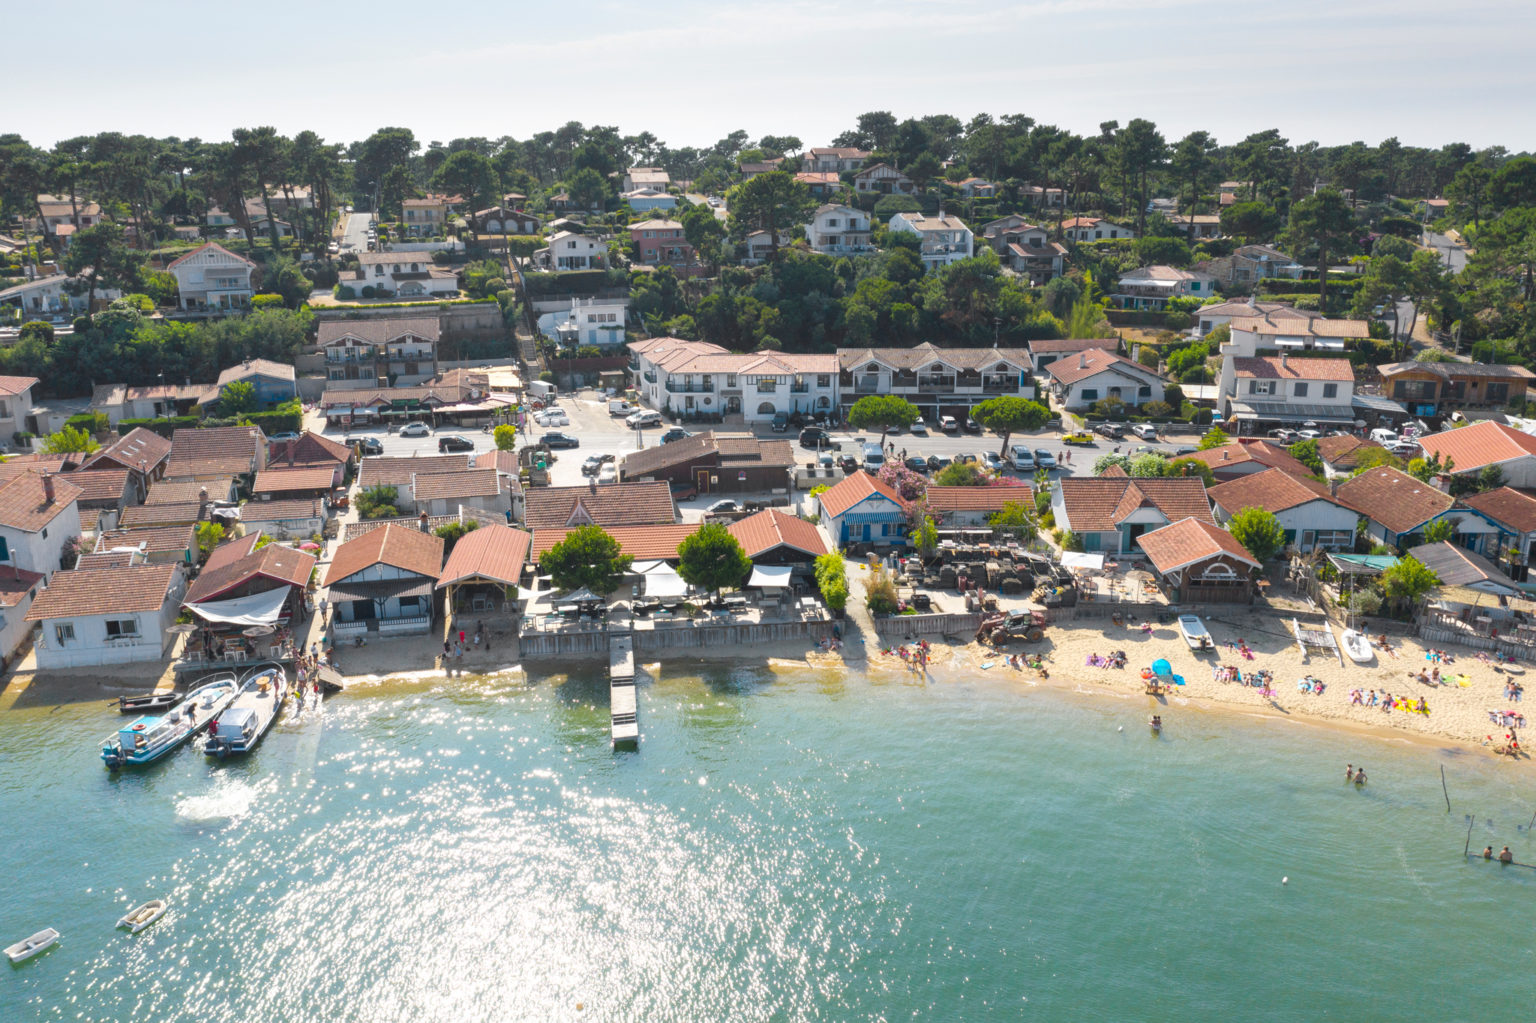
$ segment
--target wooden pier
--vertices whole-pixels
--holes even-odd
[[[634,644],[632,638],[628,635],[620,637],[616,636],[611,639],[609,650],[611,726],[611,741],[616,746],[622,744],[637,744],[639,740],[635,678]]]

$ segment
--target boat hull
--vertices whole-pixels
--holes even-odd
[[[205,754],[220,760],[246,755],[255,749],[280,715],[290,689],[286,673],[280,665],[269,668],[255,670],[242,681],[240,691],[228,709],[249,708],[255,712],[253,727],[237,735],[226,735],[217,732],[209,737],[204,748]],[[269,689],[263,691],[260,684],[265,679],[268,683]]]
[[[134,934],[139,933],[155,923],[166,913],[168,907],[164,900],[155,899],[145,903],[132,910],[118,921],[117,927],[128,929],[129,933]]]
[[[7,947],[4,952],[13,964],[18,964],[34,957],[55,946],[60,938],[59,932],[52,928],[48,928]]]
[[[1342,643],[1345,652],[1354,662],[1362,664],[1368,663],[1374,660],[1374,652],[1367,637],[1363,634],[1352,630],[1347,630],[1343,632]]]
[[[101,756],[107,768],[114,770],[126,767],[144,767],[162,759],[198,733],[234,699],[238,691],[233,675],[200,686],[186,694],[167,717],[176,721],[168,730],[142,749],[126,749],[120,732],[113,735],[103,745]]]

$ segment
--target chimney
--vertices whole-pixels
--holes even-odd
[[[1229,460],[1231,454],[1230,450],[1223,450],[1222,455],[1222,461]]]
[[[1079,353],[1079,369],[1086,369],[1088,365],[1086,357],[1086,351],[1084,351]]]
[[[49,473],[42,473],[42,480],[45,498],[45,503],[50,504],[54,502],[56,494],[53,474]]]
[[[1288,356],[1287,352],[1282,350],[1280,357],[1281,368],[1288,368]]]

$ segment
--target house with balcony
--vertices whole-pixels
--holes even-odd
[[[365,288],[371,288],[375,297],[383,298],[392,297],[403,299],[454,298],[458,293],[458,278],[453,271],[437,267],[428,254],[420,252],[386,252],[358,253],[359,271],[340,274],[340,283],[349,286],[361,297]]]
[[[219,397],[233,383],[242,382],[251,384],[256,401],[263,407],[269,407],[297,397],[295,366],[264,359],[248,359],[222,371],[216,384]]]
[[[755,265],[763,263],[771,259],[775,247],[772,235],[766,229],[749,233],[743,240],[745,255],[741,261],[746,265]],[[788,231],[779,231],[777,235],[777,248],[782,250],[790,246],[794,239]]]
[[[1303,320],[1321,317],[1320,313],[1298,309],[1279,303],[1258,302],[1251,296],[1245,300],[1219,301],[1203,306],[1194,313],[1199,336],[1204,337],[1218,326],[1229,325],[1235,319],[1261,317],[1273,322],[1283,319],[1298,319]]]
[[[403,199],[401,214],[401,226],[408,237],[443,235],[445,231],[448,215],[448,207],[441,197]]]
[[[1122,356],[1100,349],[1088,349],[1050,363],[1045,371],[1050,378],[1050,388],[1056,407],[1075,412],[1086,411],[1099,401],[1106,399],[1117,399],[1129,406],[1137,407],[1165,398],[1165,382],[1152,370]]]
[[[1354,371],[1347,359],[1292,357],[1284,351],[1278,356],[1246,356],[1235,353],[1245,348],[1236,342],[1222,346],[1223,361],[1217,393],[1217,407],[1224,418],[1236,424],[1236,432],[1253,434],[1274,425],[1297,425],[1310,421],[1323,428],[1352,427],[1356,414],[1354,407]]]
[[[66,239],[77,230],[99,225],[103,219],[103,211],[98,203],[75,196],[60,196],[48,194],[41,194],[36,197],[36,204],[42,218],[37,223],[38,229],[51,239]]]
[[[472,213],[470,223],[474,231],[484,234],[529,236],[540,233],[541,222],[537,216],[504,206],[495,206]]]
[[[1414,416],[1435,416],[1454,410],[1473,408],[1501,408],[1507,405],[1524,403],[1532,380],[1536,375],[1522,366],[1455,362],[1405,362],[1377,366],[1383,381],[1383,394],[1404,404]]]
[[[680,270],[694,267],[697,262],[693,247],[687,242],[681,222],[666,219],[650,219],[630,225],[629,235],[636,248],[639,263],[650,266],[668,265]]]
[[[371,317],[324,318],[318,322],[317,345],[323,354],[328,388],[352,389],[415,386],[437,374],[436,352],[440,337],[439,317]]]
[[[546,336],[558,340],[563,347],[593,345],[603,348],[614,348],[625,343],[627,304],[625,299],[575,298],[571,299],[570,309],[542,313],[537,320],[539,331]]]
[[[545,269],[558,271],[603,269],[607,266],[608,252],[606,242],[586,235],[568,231],[559,231],[549,237],[547,247],[537,250],[533,255],[534,264]]]
[[[1240,245],[1231,255],[1196,263],[1194,269],[1212,275],[1225,289],[1249,290],[1258,281],[1268,279],[1300,279],[1305,268],[1298,262],[1269,245]]]
[[[742,415],[746,422],[771,422],[779,413],[829,413],[839,406],[839,357],[829,354],[792,354],[777,352],[735,353],[711,343],[664,337],[629,343],[631,373],[645,403],[656,410],[673,410],[686,418],[692,415]]]
[[[999,348],[946,349],[926,343],[910,348],[851,348],[838,350],[841,407],[844,413],[863,395],[888,394],[905,398],[929,417],[930,425],[941,415],[965,416],[974,404],[994,397],[1013,396],[1035,399],[1038,393],[1031,374],[1031,356],[1027,349]]]
[[[830,256],[855,255],[874,251],[871,239],[872,223],[869,215],[853,207],[841,204],[825,204],[817,208],[805,230],[811,251]]]
[[[15,311],[10,314],[19,322],[34,320],[63,320],[87,313],[88,294],[84,291],[79,294],[71,294],[67,286],[71,279],[62,273],[38,278],[0,290],[0,307]],[[121,297],[121,290],[97,288],[96,295],[97,303],[107,303]]]
[[[635,212],[670,211],[677,207],[677,197],[668,192],[648,187],[644,187],[620,193],[620,199]]]
[[[621,191],[628,192],[648,189],[663,194],[667,192],[671,184],[667,170],[659,167],[634,167],[627,170],[623,178]]]
[[[1079,216],[1062,221],[1061,228],[1063,236],[1066,240],[1080,243],[1106,240],[1125,239],[1134,239],[1136,235],[1132,229],[1112,223],[1102,218]]]
[[[167,269],[177,280],[180,309],[191,312],[236,312],[248,310],[254,293],[252,276],[256,264],[213,242],[209,242],[169,263]]]
[[[1166,309],[1171,299],[1192,297],[1199,299],[1214,296],[1217,291],[1215,279],[1209,275],[1162,265],[1139,267],[1122,275],[1117,282],[1117,291],[1111,298],[1119,308],[1126,309],[1158,311]]]
[[[795,180],[806,186],[812,196],[819,198],[831,198],[844,188],[839,174],[832,171],[802,171],[795,174]]]
[[[935,269],[973,256],[974,236],[970,229],[958,218],[941,214],[931,217],[918,213],[896,213],[887,224],[891,231],[904,231],[918,235],[920,239],[920,257],[926,269]]]
[[[859,170],[870,156],[870,152],[851,147],[817,147],[809,150],[802,161],[802,165],[806,170],[838,174]]]
[[[443,565],[444,540],[434,534],[392,522],[343,543],[335,552],[325,582],[333,610],[332,629],[336,642],[343,643],[359,635],[392,635],[423,634],[429,632],[434,612],[434,588]]]
[[[915,183],[903,173],[886,163],[876,163],[855,173],[853,179],[855,192],[882,195],[910,195],[916,191]]]
[[[1304,317],[1286,314],[1271,313],[1230,319],[1228,324],[1231,335],[1230,343],[1222,348],[1224,354],[1230,346],[1237,354],[1248,355],[1264,352],[1311,350],[1343,352],[1355,341],[1369,337],[1369,322],[1362,320],[1332,319],[1317,315]]]

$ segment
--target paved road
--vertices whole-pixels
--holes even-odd
[[[1436,250],[1440,255],[1442,264],[1447,266],[1453,273],[1459,274],[1467,265],[1467,248],[1445,235],[1425,230],[1423,238],[1425,245]]]
[[[367,231],[373,220],[373,215],[369,213],[355,213],[346,215],[347,219],[342,244],[342,251],[366,252],[367,248]]]

